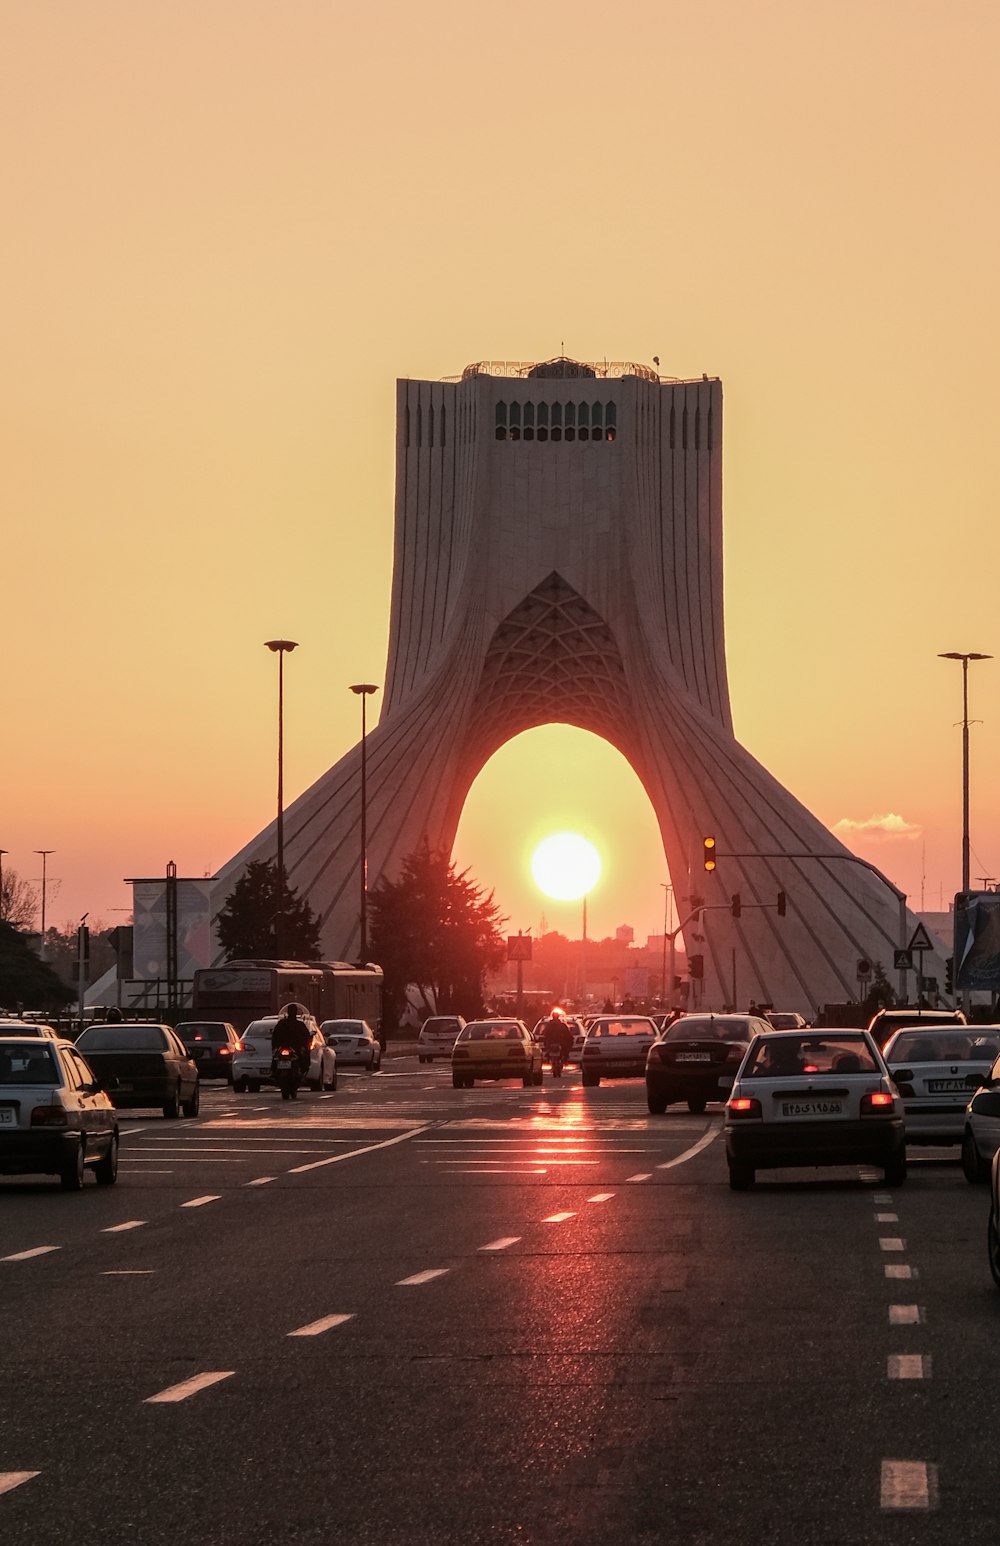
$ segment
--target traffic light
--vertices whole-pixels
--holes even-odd
[[[715,855],[716,845],[716,841],[714,837],[706,837],[703,844],[704,852],[704,868],[706,872],[714,872],[716,869],[716,859]]]
[[[732,916],[738,919],[741,915],[741,897],[739,893],[733,893],[731,899]]]
[[[690,979],[702,979],[704,975],[704,957],[700,954],[693,954],[688,957],[688,971]]]
[[[945,990],[947,994],[952,994],[954,990],[954,958],[953,956],[946,959],[945,966]]]
[[[786,916],[786,894],[781,890],[777,895],[777,914],[782,917]]]

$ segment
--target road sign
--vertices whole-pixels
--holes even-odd
[[[872,963],[863,957],[857,961],[856,971],[859,978],[866,978],[872,974]]]
[[[907,948],[911,951],[932,951],[934,947],[927,930],[923,923],[918,923],[910,940]]]
[[[907,949],[898,949],[894,951],[894,969],[899,970],[912,970],[913,966],[913,958],[911,950]]]
[[[519,934],[518,936],[507,936],[507,960],[512,961],[530,961],[532,957],[532,940],[530,935]]]

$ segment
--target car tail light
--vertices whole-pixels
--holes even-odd
[[[286,1047],[281,1047],[279,1051],[278,1055],[284,1057],[289,1057],[293,1056],[293,1049]]]
[[[861,1114],[886,1114],[894,1108],[894,1097],[888,1093],[883,1091],[867,1092],[861,1099],[860,1108]]]
[[[240,1052],[246,1050],[245,1044],[241,1041],[236,1043],[233,1048],[233,1053]]]
[[[728,1103],[727,1109],[731,1117],[735,1119],[750,1119],[762,1117],[762,1110],[760,1101],[756,1098],[740,1096],[732,1098]]]
[[[61,1105],[46,1105],[33,1108],[30,1120],[30,1126],[55,1127],[69,1127],[68,1113]]]
[[[231,1051],[232,1049],[228,1046],[223,1046],[218,1049],[220,1056],[224,1056],[231,1055]]]

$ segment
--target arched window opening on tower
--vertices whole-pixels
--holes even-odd
[[[529,402],[524,404],[523,409],[523,437],[526,441],[535,439],[535,405]]]
[[[507,435],[507,404],[503,401],[498,401],[496,405],[495,414],[495,438],[498,440],[505,440]]]
[[[494,434],[497,441],[560,441],[572,442],[613,441],[616,437],[616,405],[612,402],[568,402],[562,403],[508,402],[501,400],[495,404]],[[444,407],[437,409],[438,443],[444,445],[445,428]],[[431,418],[431,435],[435,428]]]

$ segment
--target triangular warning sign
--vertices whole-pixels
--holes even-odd
[[[912,951],[933,950],[934,946],[925,926],[921,921],[917,926],[910,940],[907,948]]]

